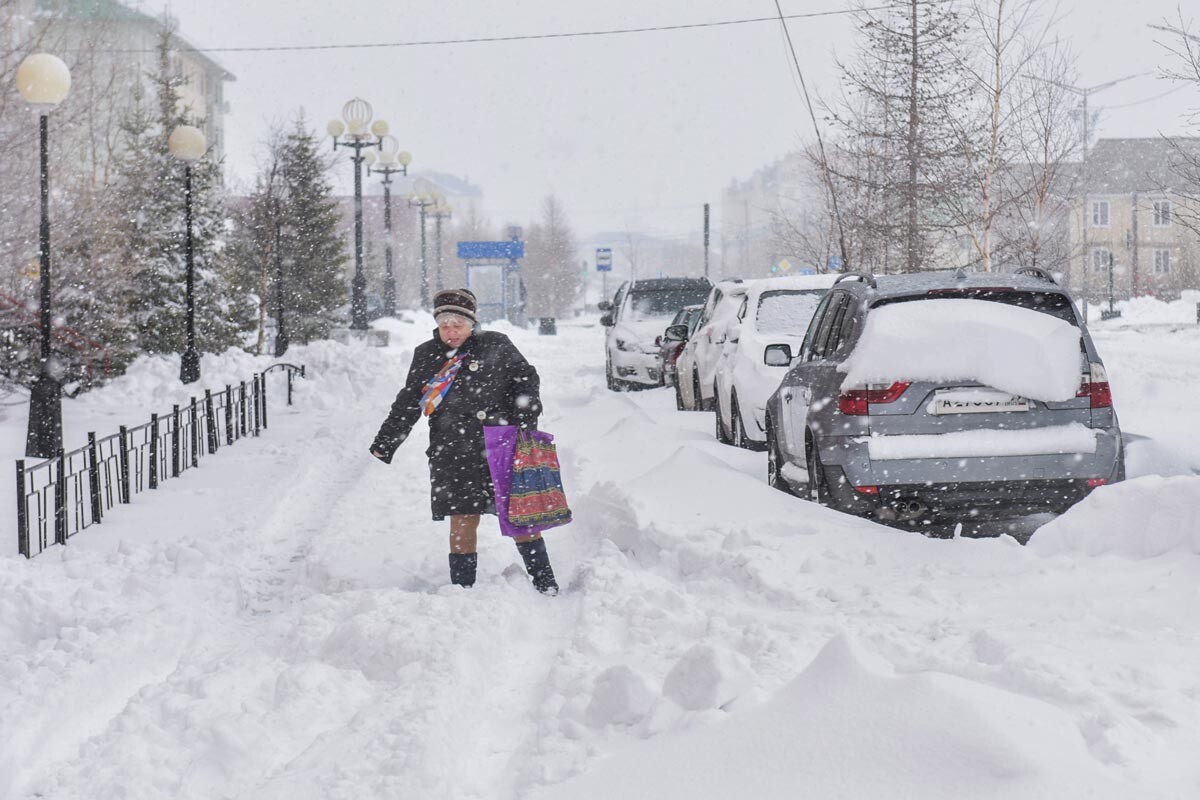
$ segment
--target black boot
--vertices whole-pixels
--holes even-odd
[[[534,587],[543,594],[554,595],[558,594],[559,588],[549,561],[544,540],[538,540],[515,544],[522,557],[526,568],[533,581]]]
[[[463,554],[449,553],[449,564],[451,580],[453,584],[465,587],[470,587],[474,585],[476,577],[477,559],[477,553]]]

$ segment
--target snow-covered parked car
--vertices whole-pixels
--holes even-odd
[[[1097,487],[1124,479],[1124,449],[1104,365],[1067,292],[1042,270],[1028,269],[1012,274],[923,273],[889,276],[842,274],[818,307],[794,363],[767,404],[768,481],[774,486],[850,513],[913,525],[960,519],[1002,518],[1041,512],[1062,512]],[[771,358],[791,360],[790,348],[780,344]]]
[[[702,305],[688,305],[679,311],[656,340],[659,350],[660,369],[665,386],[675,386],[675,364],[679,355],[695,328],[702,310]]]
[[[729,324],[736,321],[735,316],[741,300],[749,289],[752,282],[728,278],[715,284],[704,301],[704,307],[693,333],[676,359],[676,379],[679,392],[677,403],[684,410],[703,411],[712,409],[715,395],[715,372],[725,342]]]
[[[613,301],[600,303],[601,322],[606,328],[606,375],[608,388],[615,391],[638,387],[661,386],[663,381],[656,340],[679,310],[686,306],[702,303],[712,287],[707,278],[655,278],[623,283],[616,293]]]
[[[816,308],[837,277],[833,274],[773,278],[756,281],[743,297],[736,315],[736,322],[730,325],[716,372],[715,385],[716,436],[719,441],[750,449],[761,449],[766,441],[765,411],[767,399],[779,385],[789,366],[778,354],[778,347],[772,360],[768,360],[768,347],[785,343],[794,352],[798,351]]]

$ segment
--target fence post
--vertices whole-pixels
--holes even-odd
[[[119,445],[120,503],[129,504],[131,495],[128,438],[127,426],[120,426]]]
[[[149,461],[148,484],[148,489],[157,489],[159,484],[158,468],[159,466],[159,418],[156,413],[152,413],[151,418],[151,428],[149,446]]]
[[[247,410],[246,406],[247,400],[246,385],[244,380],[239,383],[239,403],[238,403],[240,426],[240,436],[244,437],[247,433]]]
[[[234,406],[232,388],[228,383],[225,390],[225,423],[227,444],[232,446],[234,439],[233,410]]]
[[[190,425],[190,434],[189,438],[191,453],[191,465],[197,468],[199,460],[199,437],[198,420],[197,399],[193,396],[190,401],[190,409],[189,413]]]
[[[180,473],[180,469],[181,465],[180,460],[180,433],[179,428],[180,420],[179,405],[173,405],[172,418],[172,478],[178,477]]]
[[[287,380],[287,405],[290,406],[293,404],[293,370],[285,369]]]
[[[216,419],[211,390],[205,389],[205,412],[208,452],[210,455],[216,453],[218,448],[218,439],[216,425]]]
[[[65,545],[67,541],[66,496],[66,464],[64,451],[59,450],[57,458],[57,468],[55,478],[55,499],[54,503],[55,521],[55,543]]]
[[[268,427],[267,420],[268,416],[267,403],[267,373],[263,372],[260,377],[261,391],[262,423],[262,428],[265,429]]]
[[[28,515],[25,490],[25,463],[23,459],[17,459],[16,464],[17,498],[17,522],[18,544],[19,553],[28,559],[31,557],[29,544]]]
[[[252,379],[253,426],[253,436],[258,437],[260,430],[260,374],[255,374]]]
[[[89,490],[91,505],[93,523],[101,523],[103,512],[100,488],[100,479],[96,438],[95,432],[88,432],[88,455],[87,462]]]

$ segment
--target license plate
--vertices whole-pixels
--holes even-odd
[[[1025,412],[1030,410],[1030,404],[1028,400],[1019,396],[994,391],[966,389],[962,390],[944,390],[936,392],[933,399],[927,407],[927,412],[935,415],[1010,412]]]

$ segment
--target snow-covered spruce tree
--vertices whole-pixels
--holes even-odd
[[[320,154],[317,136],[309,129],[303,114],[299,113],[283,146],[281,164],[283,194],[282,217],[284,221],[282,248],[285,278],[284,305],[291,337],[303,342],[327,337],[332,327],[339,323],[335,311],[347,302],[348,288],[344,270],[349,258],[341,228],[341,215],[328,175],[333,160]]]
[[[138,351],[146,353],[175,353],[184,350],[186,335],[185,165],[169,153],[167,139],[178,125],[194,124],[190,111],[179,102],[183,80],[171,58],[173,38],[169,29],[159,37],[156,69],[148,75],[155,95],[137,101],[121,123],[125,139],[119,177],[119,206],[123,215],[121,230],[125,241],[124,259],[130,272],[126,298]],[[222,273],[221,254],[224,230],[219,164],[207,156],[192,165],[192,229],[195,272],[195,312],[197,348],[202,352],[219,352],[238,343],[250,324],[250,308]]]
[[[838,134],[835,182],[864,200],[859,208],[847,212],[861,214],[862,233],[876,242],[863,242],[860,269],[911,272],[927,268],[954,266],[952,254],[955,227],[942,205],[945,194],[968,191],[959,134],[948,115],[959,113],[970,90],[964,65],[966,23],[953,4],[906,0],[893,0],[883,5],[857,11],[860,42],[854,62],[840,63],[844,97],[833,115]]]
[[[576,301],[582,286],[582,275],[579,262],[577,241],[561,203],[552,193],[543,200],[541,222],[531,225],[527,237],[527,251],[522,270],[522,275],[528,295],[525,313],[528,318],[556,317],[564,317]]]

